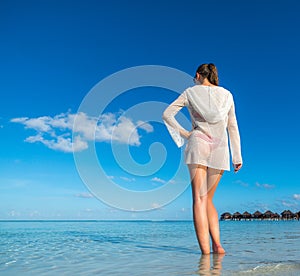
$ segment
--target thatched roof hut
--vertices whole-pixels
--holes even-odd
[[[249,212],[245,211],[242,215],[242,218],[248,220],[252,218],[252,216]]]
[[[235,212],[232,216],[232,219],[237,220],[241,220],[242,216],[239,212]]]
[[[252,217],[256,219],[262,219],[263,218],[263,214],[259,211],[258,210],[254,213],[253,213]]]
[[[282,219],[287,219],[285,220],[289,219],[293,219],[295,216],[295,214],[289,210],[284,210],[281,214]]]
[[[228,212],[226,212],[222,214],[220,218],[222,220],[228,220],[232,219],[232,215]]]
[[[275,220],[279,220],[280,219],[280,215],[278,213],[274,213],[272,218]]]
[[[250,220],[254,219],[265,220],[281,220],[279,219],[286,220],[290,220],[295,219],[300,220],[300,211],[295,213],[294,213],[289,210],[285,210],[281,213],[281,217],[278,213],[273,213],[273,212],[269,210],[264,213],[259,212],[258,209],[255,213],[251,214],[250,213],[246,211],[242,214],[238,212],[236,212],[231,215],[231,213],[227,212],[223,213],[220,218],[220,220]]]
[[[274,214],[274,213],[269,210],[267,211],[263,214],[263,218],[265,219],[269,219],[273,218]]]

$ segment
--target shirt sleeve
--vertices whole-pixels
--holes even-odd
[[[233,164],[240,164],[244,161],[242,161],[241,150],[240,136],[235,112],[235,107],[234,102],[233,102],[228,114],[228,122],[227,127],[229,135],[230,145],[230,147],[232,159]]]
[[[185,106],[187,106],[188,102],[187,100],[186,93],[184,92],[172,103],[166,109],[163,114],[163,120],[172,138],[178,147],[182,147],[184,143],[184,141],[183,137],[187,137],[189,133],[189,132],[180,125],[175,118],[176,114]]]

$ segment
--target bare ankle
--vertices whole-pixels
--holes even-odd
[[[224,249],[221,245],[222,244],[213,244],[213,253],[221,254],[225,254],[226,253]]]

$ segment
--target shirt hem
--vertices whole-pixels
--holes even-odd
[[[222,168],[214,166],[208,166],[205,162],[201,163],[203,162],[189,162],[187,163],[186,161],[186,165],[200,165],[208,167],[214,169],[223,170],[230,171],[230,168],[223,168],[222,166]]]

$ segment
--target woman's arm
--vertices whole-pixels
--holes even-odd
[[[241,149],[240,137],[236,116],[235,112],[235,108],[234,101],[228,114],[228,122],[227,127],[229,135],[230,144],[230,148],[232,157],[232,163],[233,161],[235,171],[237,171],[241,168],[243,161],[242,162]]]
[[[163,119],[171,136],[179,148],[183,145],[184,141],[182,137],[186,138],[187,140],[188,136],[189,138],[190,132],[185,129],[179,124],[175,118],[175,116],[183,107],[187,105],[187,99],[185,93],[183,93],[172,103],[170,104],[163,114]]]

